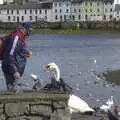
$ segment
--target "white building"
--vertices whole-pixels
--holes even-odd
[[[116,20],[116,21],[120,21],[120,4],[116,4],[115,6],[114,17]]]
[[[114,0],[104,0],[104,15],[103,20],[106,21],[112,21],[113,20],[114,12]]]
[[[51,15],[52,19],[52,22],[56,22],[69,20],[70,19],[71,11],[71,1],[69,0],[53,0],[52,5],[52,17]]]
[[[51,8],[51,4],[38,4],[35,2],[30,3],[32,2],[22,5],[0,5],[0,21],[5,22],[29,22],[27,21],[33,22],[42,20],[51,22],[51,14],[52,10]]]

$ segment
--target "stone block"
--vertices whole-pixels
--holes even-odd
[[[31,116],[18,116],[20,117],[16,117],[8,118],[8,120],[43,120],[43,118],[38,116],[33,117]]]
[[[29,105],[25,103],[9,103],[5,105],[5,111],[7,115],[11,117],[15,116],[24,115],[26,113],[28,113]]]
[[[51,106],[45,105],[31,105],[31,114],[37,114],[41,115],[42,114],[44,116],[50,116],[51,112]]]

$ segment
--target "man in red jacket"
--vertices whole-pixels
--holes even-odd
[[[4,74],[6,81],[7,89],[10,91],[12,91],[16,89],[16,81],[17,81],[18,79],[19,81],[22,76],[23,75],[27,60],[27,57],[30,57],[32,53],[27,50],[26,49],[26,37],[29,36],[31,27],[31,24],[29,23],[23,23],[22,27],[15,31],[10,33],[10,34],[5,37],[4,51],[2,59],[2,70]]]

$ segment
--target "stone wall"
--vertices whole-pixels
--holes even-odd
[[[67,104],[68,96],[67,94],[57,93],[50,93],[36,92],[18,93],[20,94],[8,93],[5,92],[0,94],[0,120],[70,120],[71,118],[68,111]]]

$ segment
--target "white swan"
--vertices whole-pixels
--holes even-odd
[[[114,104],[113,97],[112,95],[107,101],[105,105],[100,106],[100,109],[105,112],[108,112],[108,109],[109,111]]]
[[[80,98],[72,94],[71,96],[71,94],[69,95],[68,106],[69,110],[71,114],[74,112],[79,112],[83,113],[88,112],[94,112],[94,110],[88,106],[88,104]],[[58,66],[54,63],[50,63],[46,65],[46,69],[49,71],[53,71],[55,73],[54,77],[55,76],[57,81],[59,81],[60,77],[60,70]]]

